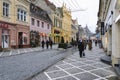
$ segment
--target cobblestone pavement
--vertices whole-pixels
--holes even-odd
[[[9,56],[21,54],[26,53],[37,51],[43,51],[42,47],[38,47],[34,48],[25,48],[17,49],[13,49],[9,51],[6,51],[0,52],[0,57]],[[53,45],[53,49],[57,49],[58,47],[58,45]],[[46,46],[45,49],[43,50],[46,50]]]
[[[81,58],[79,57],[79,53],[78,51],[74,53],[75,54],[69,56],[63,60],[52,66],[43,72],[32,78],[31,80],[108,80],[109,77],[116,76],[116,75],[112,67],[112,66],[105,64],[100,61],[100,57],[104,55],[104,54],[103,50],[98,48],[99,47],[93,47],[93,50],[91,51],[86,50],[85,53],[86,54],[85,58]]]

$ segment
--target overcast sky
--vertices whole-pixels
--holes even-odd
[[[93,32],[95,32],[95,30],[97,26],[96,23],[97,25],[97,16],[99,5],[99,0],[48,0],[54,3],[57,7],[61,7],[64,1],[64,4],[65,2],[68,9],[70,8],[72,12],[72,18],[75,19],[77,18],[78,19],[78,23],[84,27],[87,25],[89,29]]]

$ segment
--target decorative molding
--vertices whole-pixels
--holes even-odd
[[[5,2],[9,4],[11,4],[13,3],[9,0],[2,0],[2,2]]]
[[[26,9],[28,8],[22,5],[18,4],[17,4],[16,7],[28,12],[30,10]]]

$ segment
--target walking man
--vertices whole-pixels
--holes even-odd
[[[78,46],[80,57],[83,57],[84,45],[83,41],[81,40],[78,41]]]
[[[53,41],[51,39],[49,42],[51,48],[52,50]]]
[[[97,40],[95,40],[95,46],[97,46]]]
[[[49,47],[49,42],[50,41],[46,40],[46,44],[47,50]]]
[[[45,44],[44,40],[42,40],[42,49],[44,49],[44,44]]]

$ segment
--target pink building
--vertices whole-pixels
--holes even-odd
[[[45,40],[49,40],[49,36],[51,33],[51,29],[52,23],[47,13],[48,12],[46,12],[40,8],[32,4],[30,6],[31,17],[30,22],[30,40],[31,44],[39,46],[39,42],[40,44],[42,40],[47,41]]]

